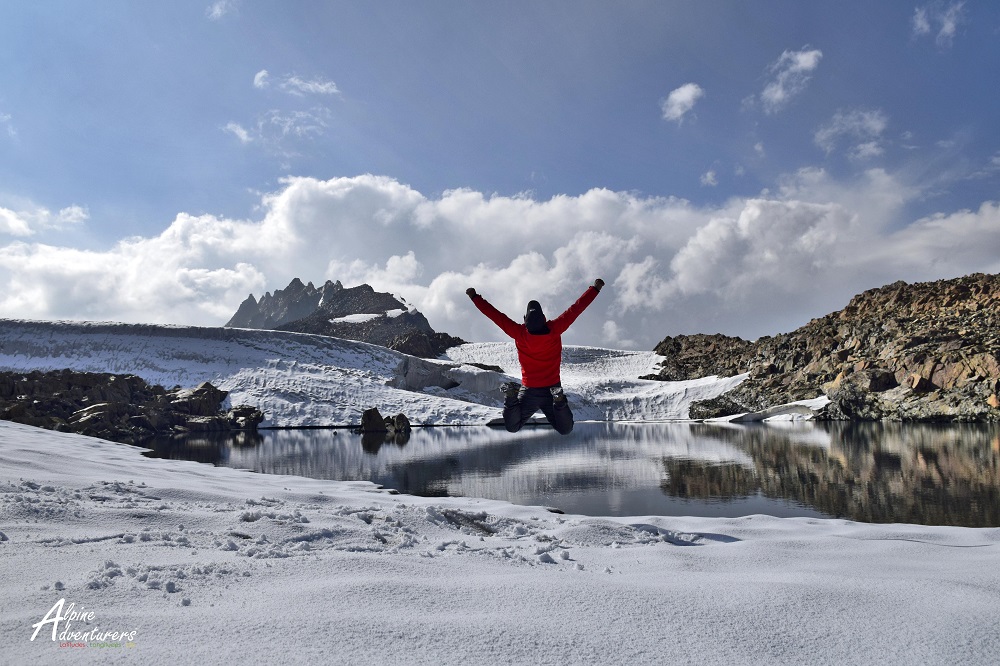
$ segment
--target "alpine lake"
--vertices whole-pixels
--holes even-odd
[[[751,424],[673,422],[647,423],[578,422],[570,436],[559,436],[549,426],[527,427],[518,434],[487,426],[414,428],[408,436],[361,435],[348,429],[290,429],[154,440],[145,444],[151,457],[190,460],[271,474],[288,474],[330,480],[363,480],[412,495],[482,497],[545,507],[558,512],[596,516],[664,516],[736,517],[759,514],[787,517],[839,518],[863,522],[1000,527],[1000,424],[920,424],[792,421]]]

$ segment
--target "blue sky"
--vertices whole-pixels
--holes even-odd
[[[1000,270],[1000,98],[994,81],[1000,58],[1000,5],[990,2],[264,2],[0,3],[0,270],[0,316],[218,324],[249,294],[283,287],[290,279],[360,281],[404,294],[440,329],[474,340],[498,335],[461,299],[470,284],[513,315],[535,296],[555,315],[599,273],[611,286],[569,339],[574,342],[647,348],[667,334],[719,331],[749,337],[786,331],[843,306],[853,293],[899,279],[914,281]]]

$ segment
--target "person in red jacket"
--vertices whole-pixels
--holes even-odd
[[[562,344],[561,335],[595,299],[604,285],[603,279],[597,279],[572,306],[555,319],[547,321],[539,303],[533,300],[529,302],[523,324],[518,324],[489,303],[471,287],[466,292],[478,309],[514,340],[522,373],[522,384],[504,383],[500,388],[506,392],[503,414],[505,427],[510,432],[517,432],[540,408],[557,432],[567,434],[573,430],[573,416],[561,385],[560,373]]]

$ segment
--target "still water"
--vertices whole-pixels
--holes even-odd
[[[488,427],[417,428],[405,439],[364,436],[343,429],[267,430],[251,436],[199,437],[151,442],[151,456],[194,460],[260,472],[339,480],[366,480],[409,494],[428,496],[471,496],[497,499],[598,516],[671,515],[735,517],[754,514],[844,518],[867,522],[902,522],[941,525],[1000,527],[1000,427],[987,425],[923,425],[802,422],[798,423],[742,425],[691,423],[637,424],[579,422],[571,435],[563,437],[546,428],[528,428],[516,434]]]

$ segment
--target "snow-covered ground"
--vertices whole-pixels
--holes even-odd
[[[155,385],[193,387],[206,380],[229,393],[232,404],[249,404],[260,408],[267,418],[263,425],[279,427],[357,425],[364,409],[375,406],[385,415],[403,413],[415,424],[448,425],[485,424],[501,417],[501,396],[497,386],[506,379],[520,377],[516,353],[511,343],[473,343],[450,349],[446,359],[433,361],[411,357],[382,347],[322,336],[261,330],[94,323],[0,320],[0,370],[64,369],[134,374]],[[563,366],[563,383],[578,420],[665,420],[686,418],[691,401],[714,397],[737,385],[744,377],[702,379],[689,382],[662,382],[637,379],[653,371],[660,358],[654,353],[567,346]],[[505,375],[468,365],[474,362],[503,368]]]
[[[594,518],[476,498],[422,498],[394,494],[370,484],[262,474],[189,462],[145,458],[137,448],[0,421],[0,664],[434,664],[889,663],[994,664],[1000,654],[1000,529],[855,524],[844,520],[668,517]],[[0,321],[0,368],[132,372],[163,385],[191,386],[207,379],[232,392],[233,401],[260,404],[275,425],[353,423],[365,406],[406,413],[417,422],[482,423],[500,414],[494,388],[500,375],[466,365],[471,361],[497,365],[516,375],[513,348],[498,344],[467,345],[450,351],[450,361],[424,362],[373,346],[313,336],[241,330]],[[682,419],[691,400],[718,394],[741,378],[667,384],[633,379],[651,370],[655,355],[569,347],[563,380],[581,418]]]
[[[443,499],[393,495],[368,484],[258,474],[196,463],[145,458],[132,447],[0,421],[0,663],[7,664],[494,664],[828,663],[833,664],[995,664],[1000,653],[1000,530],[860,524],[839,520],[785,519],[758,516],[735,519],[641,517],[614,519],[556,515],[537,508],[466,498]]]

